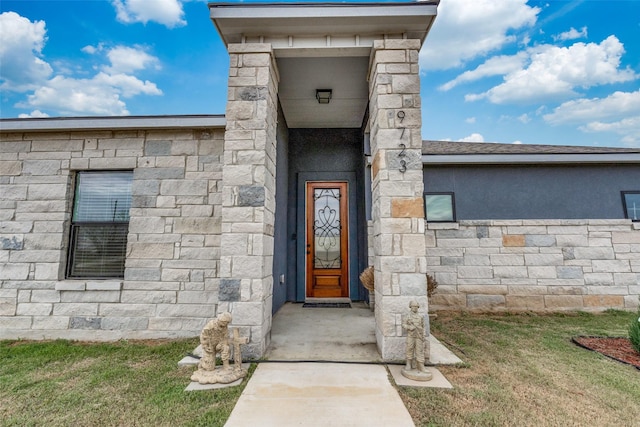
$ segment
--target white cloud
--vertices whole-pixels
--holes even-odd
[[[508,74],[516,71],[522,69],[527,59],[525,52],[522,52],[516,55],[503,55],[492,57],[479,66],[475,70],[466,71],[458,76],[454,79],[440,86],[438,89],[446,92],[459,84],[475,81],[487,77]]]
[[[478,133],[472,133],[472,134],[468,136],[458,140],[460,142],[485,142],[483,135],[482,135]]]
[[[554,109],[552,113],[544,115],[543,119],[547,122],[554,125],[570,123],[580,123],[607,118],[620,118],[626,116],[640,114],[640,90],[633,92],[623,92],[617,91],[605,98],[581,99],[566,102]]]
[[[561,47],[549,45],[542,45],[527,49],[529,60],[527,67],[505,74],[503,83],[479,94],[469,94],[464,98],[468,101],[487,99],[494,104],[523,103],[565,98],[577,95],[575,88],[588,88],[593,86],[630,81],[639,77],[630,69],[619,69],[621,56],[624,52],[624,45],[614,36],[610,36],[599,44],[593,43],[576,43],[568,47]]]
[[[40,82],[45,81],[52,72],[51,66],[41,58],[44,45],[46,41],[46,30],[44,21],[32,21],[13,12],[5,12],[0,15],[0,65],[0,89],[20,92],[34,88]]]
[[[109,75],[102,72],[90,79],[78,79],[56,76],[27,97],[27,101],[18,104],[17,106],[23,108],[34,108],[54,110],[64,115],[129,115],[125,102],[120,97],[130,97],[137,94],[158,95],[162,93],[154,84],[147,81],[142,81],[133,76],[121,75]]]
[[[512,144],[517,145],[521,145],[524,143],[521,141],[517,140],[513,142],[512,143]]]
[[[465,122],[469,124],[473,124],[476,123],[476,117],[470,117],[466,119]]]
[[[26,114],[24,113],[19,115],[18,117],[21,118],[40,118],[49,117],[49,115],[40,111],[41,110],[34,110],[30,113]]]
[[[529,123],[531,120],[531,119],[527,113],[521,115],[517,118],[521,123],[525,124]]]
[[[616,92],[605,98],[581,99],[566,102],[555,109],[552,113],[544,115],[543,119],[552,125],[567,124],[577,124],[580,131],[587,132],[612,132],[622,136],[621,142],[631,146],[640,146],[640,90],[633,92]]]
[[[186,21],[183,19],[184,15],[181,0],[113,0],[112,3],[116,10],[118,21],[125,23],[133,23],[140,22],[145,24],[150,21],[159,23],[169,28],[186,25]]]
[[[574,40],[580,38],[586,38],[588,34],[586,25],[579,31],[572,27],[570,30],[553,36],[554,41],[559,41]]]
[[[138,48],[123,46],[116,46],[108,51],[107,56],[111,62],[111,66],[105,67],[105,71],[112,73],[127,73],[150,68],[159,69],[159,59]]]
[[[447,69],[460,66],[469,60],[496,50],[507,44],[515,41],[515,36],[508,33],[512,30],[516,30],[534,25],[541,9],[528,6],[526,0],[447,0],[441,2],[438,8],[438,16],[425,44],[420,54],[420,65],[422,70]]]

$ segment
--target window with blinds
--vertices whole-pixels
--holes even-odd
[[[76,179],[76,186],[71,228],[70,250],[67,274],[68,278],[120,278],[124,276],[124,267],[131,201],[132,171],[127,171],[78,172]]]

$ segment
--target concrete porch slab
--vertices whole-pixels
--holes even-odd
[[[255,371],[232,412],[225,426],[230,427],[260,426],[265,427],[302,426],[378,426],[413,427],[414,423],[396,390],[389,381],[387,371],[383,365],[320,363],[261,363]]]

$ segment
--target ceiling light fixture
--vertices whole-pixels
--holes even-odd
[[[328,104],[330,101],[332,97],[332,89],[317,89],[316,92],[316,98],[319,104]]]

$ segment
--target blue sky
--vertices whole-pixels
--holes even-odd
[[[423,138],[432,140],[640,147],[640,0],[546,0],[441,0],[435,24],[420,54],[423,109]],[[110,115],[224,114],[228,56],[209,17],[206,0],[1,0],[0,5],[0,117],[39,117]]]

